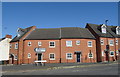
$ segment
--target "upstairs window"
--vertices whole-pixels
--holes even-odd
[[[80,41],[78,39],[76,42],[76,45],[80,45]]]
[[[104,40],[101,40],[101,45],[104,45]]]
[[[109,40],[109,44],[110,46],[114,46],[114,41],[113,40]]]
[[[92,41],[88,41],[88,47],[92,47]]]
[[[66,41],[66,46],[68,47],[72,47],[72,41]]]
[[[31,42],[28,42],[28,46],[31,46]]]
[[[18,43],[15,44],[15,49],[18,49]]]
[[[118,45],[118,40],[116,40],[116,45]]]
[[[120,35],[120,27],[118,25],[116,28],[116,34]]]
[[[106,25],[104,23],[101,27],[102,33],[106,33]]]
[[[49,42],[49,46],[50,48],[54,48],[55,47],[55,43],[56,42],[53,41]]]
[[[38,42],[38,46],[42,46],[42,42]]]

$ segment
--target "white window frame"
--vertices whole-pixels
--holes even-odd
[[[77,40],[76,43],[76,45],[80,45],[80,40]]]
[[[14,60],[17,60],[18,58],[18,56],[16,54],[14,57]]]
[[[40,40],[38,43],[38,46],[42,46],[42,42]]]
[[[114,46],[114,41],[113,40],[109,40],[109,44],[110,46]],[[113,44],[111,44],[112,41]]]
[[[73,59],[73,54],[71,53],[66,53],[66,59]],[[68,54],[71,54],[71,57],[68,57]]]
[[[10,50],[12,48],[12,44],[10,44]]]
[[[114,51],[110,51],[110,55],[112,58],[115,54]],[[111,52],[113,52],[113,55],[111,55]]]
[[[88,53],[88,58],[93,58],[93,53],[91,51],[92,57],[89,56],[90,53]]]
[[[101,45],[104,45],[104,40],[102,38],[100,41]]]
[[[103,52],[105,51],[102,51],[102,55],[103,57],[105,53]]]
[[[117,49],[116,54],[117,55],[119,55],[119,51]]]
[[[15,43],[15,49],[18,49],[18,43]]]
[[[72,41],[71,40],[67,40],[66,43],[67,48],[68,47],[72,47]],[[69,44],[69,42],[70,42],[70,43]]]
[[[118,25],[116,28],[116,34],[119,35],[120,35],[120,27]]]
[[[92,46],[92,41],[89,41],[87,43],[88,47],[93,47]],[[91,45],[89,46],[89,43],[91,42]]]
[[[29,52],[28,54],[28,58],[31,58],[31,54]]]
[[[102,29],[101,28],[102,32],[103,33],[107,33],[106,26],[104,23],[101,27]]]
[[[49,60],[55,60],[55,53],[50,53],[49,54]],[[54,58],[50,58],[50,55],[53,54],[54,54]]]
[[[118,45],[118,40],[116,40],[116,45]]]
[[[55,41],[50,41],[49,42],[49,48],[55,48]],[[54,42],[54,46],[50,46],[50,43],[53,42]]]
[[[28,46],[31,46],[33,44],[30,42],[28,42]]]

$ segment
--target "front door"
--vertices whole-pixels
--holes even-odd
[[[77,62],[80,62],[80,53],[75,54],[77,55]]]
[[[107,52],[106,54],[106,61],[108,61],[108,58],[109,54]]]
[[[38,60],[41,60],[42,58],[41,59],[42,55],[43,54],[38,54]]]

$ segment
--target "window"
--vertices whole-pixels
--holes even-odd
[[[112,46],[114,45],[114,41],[113,40],[109,40],[109,45]]]
[[[104,45],[104,40],[101,40],[101,45]]]
[[[116,55],[119,55],[118,49],[116,52]]]
[[[92,47],[92,41],[88,41],[88,47]]]
[[[104,56],[104,51],[102,51],[102,56]]]
[[[118,25],[116,28],[116,34],[120,35],[120,27]]]
[[[10,44],[10,50],[12,48],[12,44]]]
[[[72,41],[66,41],[66,46],[68,47],[72,47]]]
[[[93,58],[93,53],[88,53],[88,57],[91,58]]]
[[[18,59],[17,54],[15,57],[14,55],[14,60],[17,60]]]
[[[31,46],[31,42],[28,42],[28,46]]]
[[[55,46],[55,42],[49,42],[49,46],[50,48],[54,48]]]
[[[42,46],[42,43],[40,42],[38,42],[38,46]]]
[[[76,45],[80,45],[80,41],[78,39],[76,42]]]
[[[118,40],[116,40],[116,45],[118,45]]]
[[[28,54],[28,58],[31,58],[31,54],[29,52]]]
[[[66,53],[66,59],[72,59],[72,53]]]
[[[106,33],[106,25],[104,23],[101,27],[102,33]]]
[[[51,60],[55,60],[55,54],[54,53],[50,53],[49,56],[50,61]]]
[[[15,44],[15,49],[18,49],[18,43]]]
[[[110,56],[114,56],[114,51],[110,51]]]

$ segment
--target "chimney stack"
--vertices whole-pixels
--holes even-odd
[[[10,38],[11,40],[12,36],[13,35],[6,35],[5,38]]]

